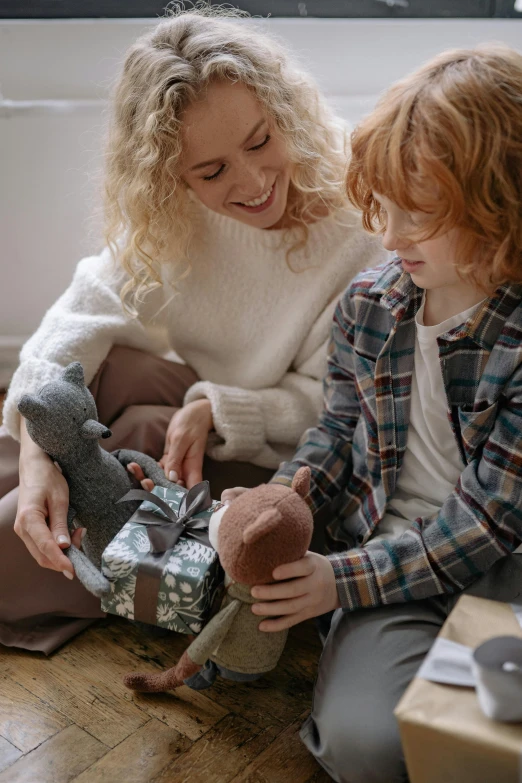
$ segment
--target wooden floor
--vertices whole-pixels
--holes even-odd
[[[246,685],[220,681],[204,692],[194,692],[185,686],[170,694],[134,694],[122,685],[122,675],[132,670],[159,670],[174,664],[187,645],[187,638],[174,633],[158,639],[123,619],[111,617],[97,622],[51,656],[0,646],[0,783],[250,783],[326,783],[330,778],[307,752],[297,736],[300,725],[309,712],[320,647],[312,622],[293,628],[278,668],[261,680]]]
[[[173,664],[188,643],[183,636],[171,633],[167,639],[150,637],[143,630],[122,619],[112,618],[97,622],[50,657],[0,646],[0,783],[161,783],[318,783],[331,780],[308,753],[298,738],[299,726],[308,713],[320,649],[312,624],[307,623],[293,630],[278,668],[261,680],[244,685],[221,681],[204,692],[195,692],[185,686],[169,694],[133,694],[122,685],[122,675],[132,670],[157,670]]]

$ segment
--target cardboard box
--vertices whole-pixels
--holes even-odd
[[[415,677],[394,711],[399,723],[404,752],[411,783],[520,783],[522,779],[522,724],[501,723],[487,718],[481,710],[474,689],[435,683]],[[461,596],[440,632],[440,636],[474,648],[493,636],[509,635],[522,637],[522,630],[510,605],[470,596]]]

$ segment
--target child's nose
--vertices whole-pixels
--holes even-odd
[[[382,239],[382,243],[384,248],[389,251],[397,251],[404,250],[411,246],[411,242],[404,235],[400,235],[392,226],[388,225]]]
[[[383,235],[382,239],[382,243],[384,248],[389,251],[395,251],[400,241],[395,231],[388,225]]]

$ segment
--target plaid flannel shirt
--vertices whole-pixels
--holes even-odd
[[[406,447],[416,331],[415,319],[423,294],[396,260],[359,274],[341,297],[334,317],[324,389],[324,407],[317,427],[306,431],[292,461],[284,464],[272,480],[289,485],[298,466],[309,465],[313,473],[309,499],[314,513],[330,501],[331,516],[326,528],[328,555],[334,569],[341,605],[347,610],[413,600],[461,590],[490,568],[495,561],[513,551],[522,541],[522,285],[503,285],[482,305],[468,321],[437,338],[447,402],[448,416],[464,465],[457,484],[436,515],[412,520],[407,530],[396,539],[370,540],[394,493]]]

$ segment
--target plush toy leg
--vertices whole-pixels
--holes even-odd
[[[126,687],[141,692],[161,692],[171,690],[183,684],[183,681],[202,669],[202,666],[193,662],[190,658],[187,651],[185,651],[176,666],[160,674],[148,674],[134,673],[126,675],[123,680]]]

